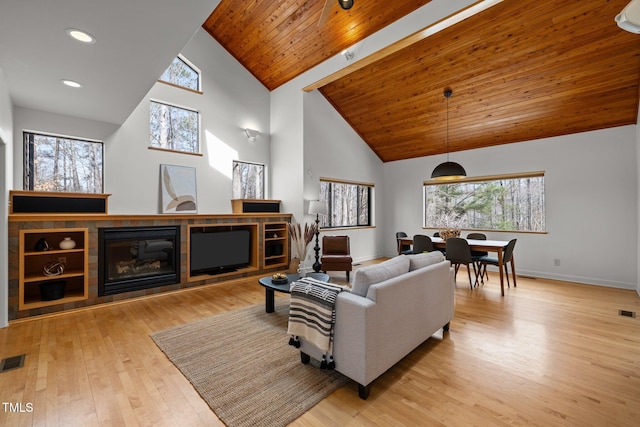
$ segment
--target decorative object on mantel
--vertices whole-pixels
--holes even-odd
[[[162,213],[197,213],[196,168],[190,167],[161,164],[161,171]]]
[[[444,94],[446,101],[446,141],[447,161],[437,166],[433,171],[430,177],[435,180],[449,180],[460,179],[466,177],[466,171],[460,164],[449,161],[449,99],[452,95],[452,89],[445,89]]]
[[[65,250],[69,250],[75,248],[76,244],[76,242],[69,237],[64,237],[64,239],[63,240],[59,242],[59,248]]]
[[[316,232],[316,224],[309,224],[305,223],[304,228],[304,234],[299,223],[288,223],[289,233],[300,262],[300,266],[298,268],[298,272],[301,277],[306,276],[307,273],[312,272],[306,261],[306,258],[308,246],[311,242]]]
[[[327,215],[328,211],[326,202],[318,200],[316,201],[311,201],[309,208],[309,214],[315,214],[316,216],[315,224],[316,228],[315,237],[315,245],[314,249],[315,253],[315,261],[313,265],[313,269],[316,273],[321,271],[321,264],[319,260],[320,256],[319,253],[320,249],[319,244],[319,214]]]

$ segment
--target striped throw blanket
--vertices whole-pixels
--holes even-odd
[[[332,356],[333,334],[333,328],[335,321],[335,303],[338,293],[346,288],[337,285],[319,281],[311,278],[303,278],[291,284],[290,314],[289,312],[288,332],[291,336],[289,344],[296,347],[300,347],[299,338],[304,339],[318,348],[323,352],[323,359],[321,363],[321,369],[332,369],[336,366]]]

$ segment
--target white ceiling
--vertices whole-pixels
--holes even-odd
[[[124,122],[166,68],[216,7],[220,0],[49,0],[36,2],[32,0],[0,0],[0,71],[4,76],[14,106],[45,111],[120,125]],[[87,45],[69,38],[65,32],[66,28],[77,28],[92,34],[98,41],[94,44]],[[74,80],[84,85],[79,89],[69,88],[61,83],[62,78]]]

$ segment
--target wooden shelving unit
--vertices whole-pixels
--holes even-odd
[[[56,229],[38,229],[20,230],[19,243],[19,310],[38,308],[84,300],[88,299],[88,228],[58,228]],[[58,299],[45,301],[41,296],[40,285],[62,280],[66,282],[64,296]],[[48,276],[44,274],[43,269],[46,263],[57,261],[65,265],[63,273],[55,276]],[[77,243],[73,249],[60,249],[59,244],[65,237],[69,237]],[[35,251],[36,243],[42,238],[46,239],[50,247],[44,251]]]
[[[271,268],[288,266],[289,262],[289,236],[286,222],[275,222],[271,223],[264,223],[263,248],[263,264],[264,268]]]

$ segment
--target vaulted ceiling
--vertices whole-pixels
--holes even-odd
[[[614,23],[614,17],[627,5],[628,0],[507,0],[426,38],[417,33],[403,41],[403,46],[392,46],[359,61],[329,81],[316,87],[382,160],[389,161],[443,153],[447,151],[457,151],[632,124],[637,122],[640,75],[640,36],[623,31]],[[379,0],[356,0],[352,9],[345,11],[334,5],[325,24],[317,25],[324,4],[322,0],[283,0],[275,2],[240,2],[222,0],[203,27],[268,88],[274,89],[314,66],[427,3],[423,1],[390,2]],[[448,141],[447,136],[447,103],[443,93],[446,88],[453,90],[448,109]]]

